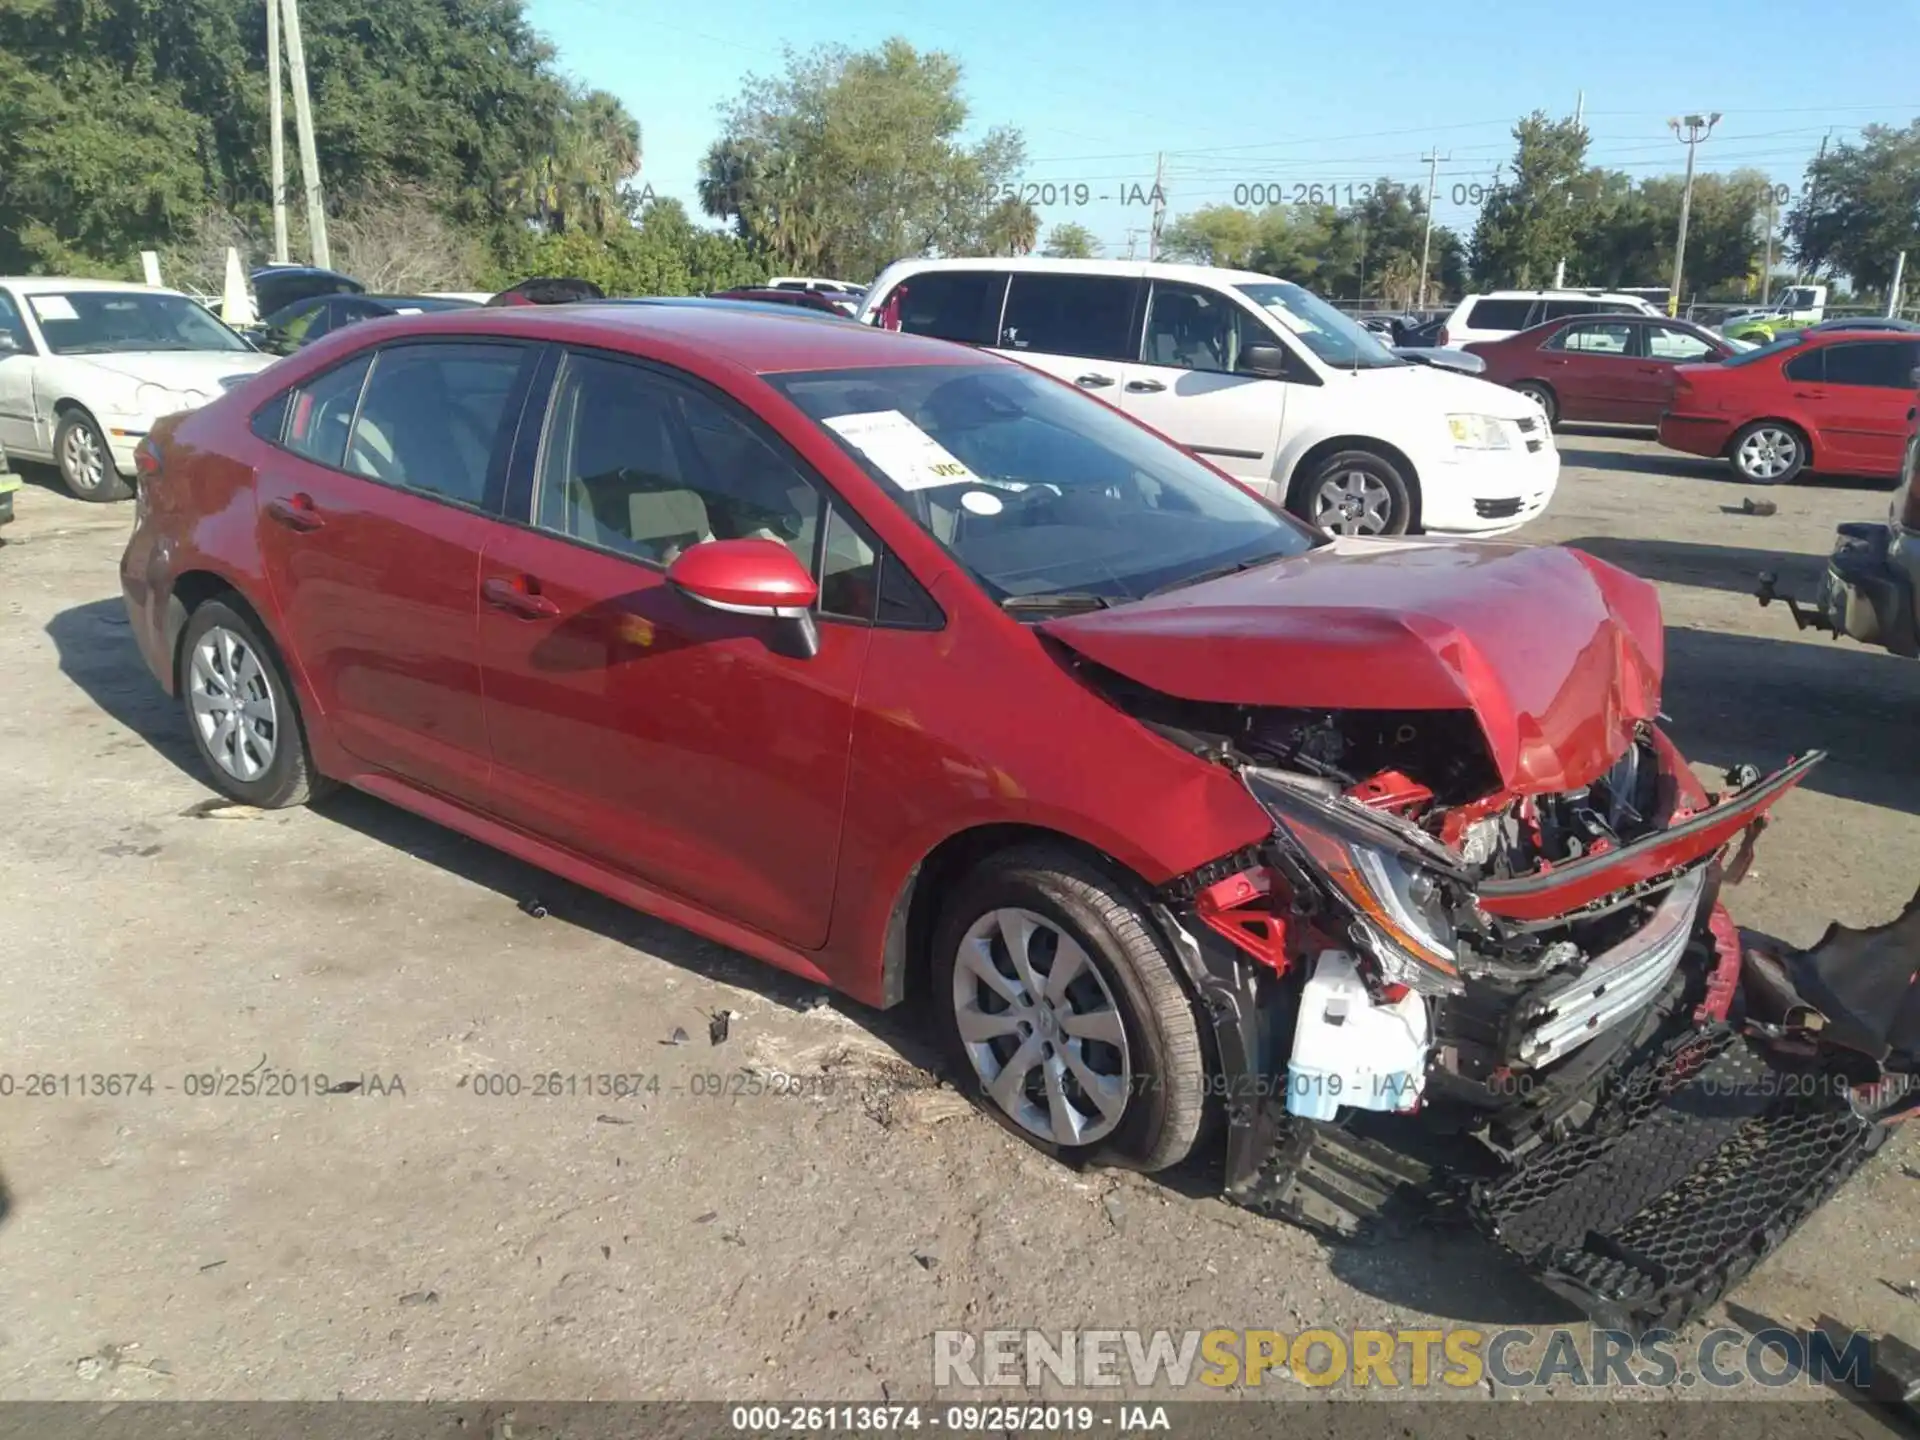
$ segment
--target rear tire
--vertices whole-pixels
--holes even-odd
[[[102,503],[128,499],[134,494],[131,485],[119,475],[104,436],[93,418],[82,410],[70,407],[61,417],[55,433],[54,455],[63,482],[72,494],[83,501]]]
[[[1141,906],[1112,874],[1061,846],[1021,846],[990,858],[960,882],[934,930],[930,1000],[935,1028],[963,1087],[994,1117],[1028,1143],[1065,1162],[1095,1159],[1144,1171],[1161,1170],[1187,1157],[1201,1135],[1207,1107],[1209,1069],[1194,1003],[1175,972],[1175,964]]]
[[[1374,452],[1354,449],[1330,454],[1292,484],[1287,509],[1333,534],[1365,536],[1407,534],[1412,528],[1413,509],[1411,484],[1394,464]]]
[[[1557,426],[1559,419],[1556,396],[1552,389],[1544,383],[1535,381],[1523,381],[1512,386],[1516,392],[1533,400],[1540,405],[1545,414],[1549,429]]]
[[[264,810],[303,805],[328,787],[314,767],[295,699],[279,656],[251,616],[222,600],[210,600],[193,610],[182,639],[178,663],[177,686],[192,738],[216,788],[232,800]]]
[[[1761,420],[1743,427],[1735,436],[1727,454],[1737,477],[1749,484],[1772,485],[1791,483],[1802,471],[1808,460],[1808,445],[1805,435],[1795,426],[1777,420]]]

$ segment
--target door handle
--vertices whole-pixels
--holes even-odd
[[[490,605],[528,619],[550,618],[559,614],[559,607],[555,602],[531,589],[532,582],[528,580],[522,584],[505,578],[495,577],[484,581],[481,588],[482,597]]]
[[[1167,387],[1164,383],[1154,379],[1139,379],[1128,382],[1124,388],[1131,393],[1156,393],[1164,391]]]
[[[1807,399],[1825,399],[1825,390],[1797,390],[1793,392],[1794,398]]]
[[[1115,384],[1113,377],[1094,373],[1089,373],[1077,377],[1075,383],[1079,386],[1085,388],[1101,388]]]
[[[288,497],[277,497],[269,501],[265,507],[268,515],[278,523],[297,532],[310,532],[321,528],[325,523],[310,496],[302,492]]]

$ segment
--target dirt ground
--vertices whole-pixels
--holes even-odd
[[[1431,1236],[1350,1252],[1236,1211],[1188,1184],[1069,1172],[1029,1152],[938,1085],[913,1030],[571,887],[362,795],[278,815],[223,811],[196,767],[181,719],[141,667],[120,607],[116,567],[132,508],[87,506],[30,481],[0,551],[0,1066],[17,1088],[0,1102],[0,1398],[897,1398],[931,1392],[931,1331],[1026,1326],[1159,1328],[1576,1324],[1572,1313],[1473,1244]],[[1723,471],[1617,433],[1564,434],[1560,496],[1527,539],[1572,542],[1659,583],[1669,619],[1669,708],[1678,740],[1703,769],[1823,747],[1834,757],[1782,805],[1749,881],[1730,896],[1738,920],[1807,944],[1832,920],[1888,920],[1920,881],[1920,665],[1808,633],[1750,598],[1753,573],[1770,567],[1807,594],[1838,521],[1880,516],[1884,491],[1834,480],[1777,491],[1778,515],[1749,517]],[[1743,1315],[1803,1326],[1819,1316],[1920,1337],[1920,1225],[1912,1145],[1896,1141],[1736,1294]],[[658,1094],[534,1098],[533,1075],[657,1075]],[[26,1075],[151,1076],[151,1093],[25,1098]],[[292,1096],[204,1096],[200,1077],[248,1071],[294,1077]],[[803,1078],[804,1094],[742,1093],[771,1068]],[[315,1075],[363,1082],[354,1093],[315,1096]]]

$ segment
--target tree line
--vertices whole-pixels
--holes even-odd
[[[305,0],[302,9],[319,160],[327,185],[335,262],[385,289],[476,288],[536,273],[575,273],[623,293],[683,293],[749,283],[777,270],[867,280],[892,259],[919,254],[1099,254],[1098,240],[1077,222],[1044,227],[1017,187],[1026,152],[1016,129],[974,126],[956,60],[895,38],[868,52],[833,46],[788,55],[778,75],[749,77],[720,111],[718,136],[700,164],[694,201],[716,229],[645,187],[642,128],[616,97],[571,82],[516,0]],[[270,232],[264,6],[257,0],[37,0],[0,6],[0,270],[134,275],[140,249],[159,249],[170,281],[215,290],[227,245],[263,260]],[[1587,163],[1585,129],[1536,112],[1514,126],[1515,149],[1467,234],[1426,220],[1430,196],[1383,179],[1354,203],[1202,208],[1173,218],[1162,234],[1165,255],[1271,271],[1338,297],[1414,298],[1424,242],[1436,295],[1501,285],[1573,284],[1656,285],[1669,276],[1681,186],[1676,176],[1641,179]],[[1883,289],[1900,248],[1920,253],[1920,121],[1828,147],[1784,207],[1770,179],[1750,170],[1696,177],[1687,259],[1690,293],[1751,291],[1777,220],[1781,263]],[[297,169],[289,159],[295,253],[305,246]]]

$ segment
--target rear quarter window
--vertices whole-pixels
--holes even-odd
[[[1517,299],[1482,299],[1472,306],[1466,319],[1466,328],[1478,330],[1517,331],[1526,327],[1527,318],[1532,307],[1532,301]]]

